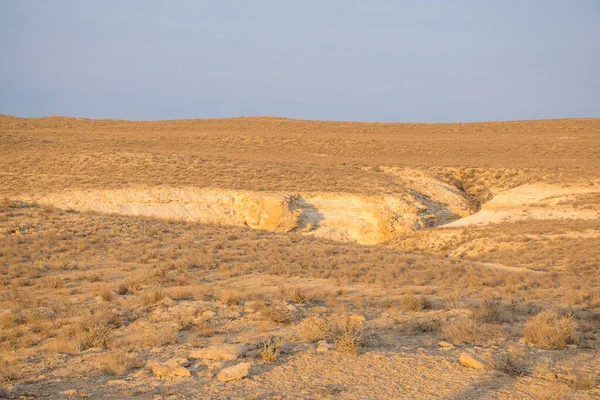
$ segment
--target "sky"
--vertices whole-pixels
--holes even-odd
[[[293,1],[271,0],[102,0],[0,0],[0,113],[27,117],[52,115],[143,120],[253,116],[275,116],[305,119],[400,122],[452,122],[587,117],[600,117],[600,0],[473,0],[469,1],[427,0],[313,0]]]

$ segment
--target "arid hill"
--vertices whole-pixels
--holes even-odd
[[[576,399],[600,398],[600,119],[578,119],[452,124],[399,124],[304,121],[279,118],[248,118],[143,122],[56,117],[20,118],[0,115],[0,310],[0,397],[89,398],[245,398]]]

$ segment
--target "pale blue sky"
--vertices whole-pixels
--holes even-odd
[[[64,115],[92,118],[165,119],[267,115],[311,119],[378,121],[470,121],[578,117],[600,117],[600,0],[473,0],[469,1],[313,0],[294,1],[270,0],[159,1],[155,0],[54,0],[34,1],[0,0],[0,113],[23,116]]]

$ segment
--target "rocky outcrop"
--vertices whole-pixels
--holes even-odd
[[[490,369],[492,365],[482,358],[472,353],[462,352],[459,357],[460,362],[463,366],[476,369]]]
[[[189,356],[189,358],[194,359],[199,359],[217,361],[232,361],[237,359],[246,351],[246,346],[239,344],[222,344],[218,345],[214,345],[196,350],[192,351]]]
[[[251,369],[252,364],[248,362],[243,362],[245,363],[240,363],[233,366],[222,369],[217,375],[217,379],[222,382],[227,382],[229,381],[242,379],[248,375]]]
[[[343,193],[291,193],[238,191],[219,189],[180,187],[160,187],[107,190],[73,191],[31,199],[41,204],[50,204],[58,208],[163,218],[227,225],[244,226],[276,232],[300,231],[304,234],[344,242],[355,242],[363,244],[376,244],[411,231],[440,225],[459,218],[472,212],[468,201],[455,189],[441,182],[423,183],[425,178],[420,178],[418,186],[396,195],[363,195]]]

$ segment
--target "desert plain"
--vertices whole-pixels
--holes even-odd
[[[329,122],[257,117],[205,120],[152,121],[92,120],[64,117],[20,118],[0,114],[0,397],[64,399],[190,399],[600,399],[600,119],[584,119],[438,124]]]

